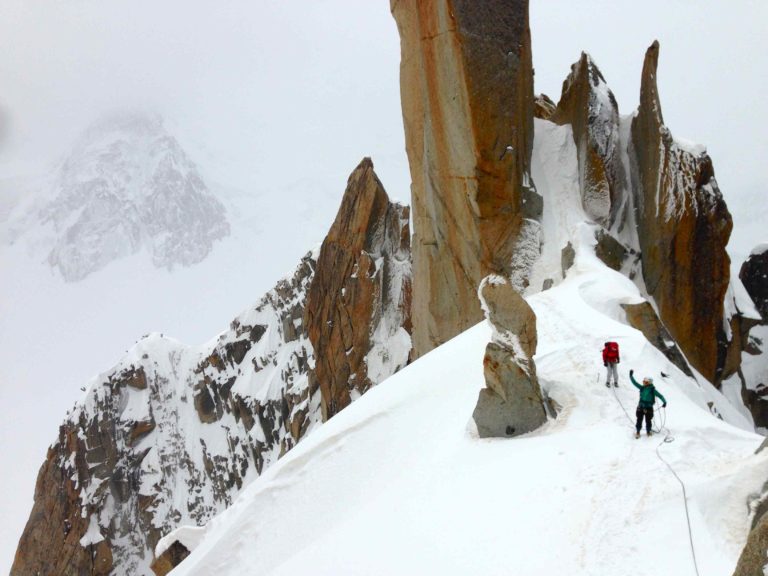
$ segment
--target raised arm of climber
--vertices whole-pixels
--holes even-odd
[[[642,386],[633,377],[634,371],[630,369],[630,379],[632,383],[640,392],[640,396],[636,414],[637,419],[636,424],[636,433],[635,437],[639,438],[643,420],[645,418],[647,436],[652,436],[652,421],[654,414],[654,410],[655,398],[657,397],[663,402],[662,406],[666,408],[667,402],[663,395],[657,391],[653,383],[653,379],[649,377],[643,378]]]

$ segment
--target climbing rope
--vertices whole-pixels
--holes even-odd
[[[659,449],[662,445],[674,441],[674,438],[669,434],[669,430],[667,428],[667,433],[662,441],[657,446],[655,450],[657,456],[666,466],[678,481],[682,489],[686,518],[690,547],[695,571],[697,576],[699,576],[699,572],[695,550],[692,533],[687,497],[686,487],[684,483],[672,467],[661,455]]]
[[[617,394],[615,386],[611,386],[612,393],[615,399],[621,408],[630,424],[633,430],[635,429],[635,423],[631,417],[623,404]]]
[[[659,434],[666,430],[665,436],[657,446],[655,450],[657,456],[665,465],[674,476],[679,483],[682,489],[690,547],[695,571],[697,576],[699,576],[699,572],[693,539],[687,500],[687,494],[685,485],[681,479],[672,467],[661,455],[659,449],[662,445],[670,443],[675,440],[670,431],[666,426],[667,417],[666,410],[663,406],[659,413],[659,423],[658,428],[652,428],[653,432]],[[619,405],[624,413],[633,430],[636,430],[635,424],[619,397],[616,391],[616,387],[612,386],[613,395]]]

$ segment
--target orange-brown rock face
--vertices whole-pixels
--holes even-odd
[[[541,203],[529,176],[533,134],[533,81],[527,0],[390,0],[401,38],[401,93],[407,152],[410,166],[414,217],[413,261],[414,265],[414,354],[420,356],[483,318],[476,294],[481,279],[490,273],[500,273],[524,282],[531,259],[538,255],[538,225]]]
[[[725,250],[732,227],[732,221],[715,179],[711,160],[704,150],[682,145],[673,139],[663,120],[656,82],[659,45],[655,42],[647,51],[642,76],[640,109],[632,124],[632,175],[644,278],[648,291],[656,301],[662,320],[693,366],[708,379],[718,385],[722,379],[729,339],[723,328],[724,299],[729,283],[729,258]]]
[[[597,222],[609,228],[616,217],[623,200],[626,186],[626,178],[621,160],[618,105],[613,94],[608,87],[598,67],[586,53],[582,53],[580,60],[572,65],[570,74],[563,84],[562,94],[556,110],[550,119],[559,124],[571,124],[578,157],[580,185],[582,205],[586,214]]]
[[[63,576],[76,576],[96,574],[106,576],[112,568],[111,551],[107,543],[103,541],[92,546],[81,546],[80,540],[89,528],[89,515],[81,510],[77,475],[73,479],[60,464],[67,461],[71,455],[78,455],[81,461],[77,462],[72,458],[70,468],[86,468],[84,442],[75,434],[62,425],[57,443],[49,449],[46,460],[39,472],[35,489],[35,507],[20,541],[11,572],[12,575],[59,574]]]
[[[350,403],[352,396],[362,394],[379,381],[386,364],[395,364],[397,369],[406,364],[411,350],[410,331],[410,302],[411,294],[409,208],[391,202],[374,171],[372,162],[366,157],[350,176],[340,210],[321,247],[316,274],[308,292],[305,321],[309,338],[315,351],[315,367],[310,372],[310,382],[317,382],[321,391],[323,420],[327,420]]]

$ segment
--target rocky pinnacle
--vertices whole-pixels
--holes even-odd
[[[528,266],[538,253],[538,222],[542,206],[529,174],[533,139],[533,81],[528,0],[391,0],[391,7],[401,38],[401,96],[408,157],[412,181],[414,288],[414,353],[417,358],[483,318],[476,295],[479,282],[489,273],[515,276],[520,284],[526,281]]]

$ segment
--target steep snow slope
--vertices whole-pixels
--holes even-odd
[[[545,201],[542,256],[535,268],[530,290],[535,293],[546,279],[554,280],[554,288],[526,296],[538,317],[537,373],[544,389],[561,407],[559,417],[534,433],[518,439],[479,440],[470,418],[479,390],[484,386],[482,360],[491,329],[483,322],[417,361],[324,425],[243,492],[231,508],[208,524],[206,535],[190,557],[173,572],[182,576],[214,574],[493,574],[674,575],[694,573],[681,487],[660,457],[666,460],[685,483],[697,560],[701,575],[723,575],[733,569],[749,529],[747,497],[759,490],[768,468],[768,454],[752,455],[763,439],[752,432],[751,422],[706,381],[687,377],[628,323],[621,305],[643,302],[639,287],[625,276],[604,266],[594,254],[594,226],[589,224],[573,191],[578,184],[578,169],[569,128],[538,123],[532,175]],[[657,409],[657,424],[667,422],[662,435],[634,440],[633,417],[638,394],[626,375],[632,366],[639,377],[651,375],[670,404],[668,410]],[[615,390],[603,387],[599,351],[609,338],[622,346],[621,385]],[[560,250],[570,241],[575,251],[574,263],[563,279]],[[200,533],[178,535],[192,547]]]
[[[206,539],[174,573],[181,575],[223,574],[543,574],[565,573],[614,576],[621,573],[657,575],[693,573],[680,485],[657,456],[657,450],[686,483],[696,555],[702,575],[723,575],[733,568],[749,527],[745,499],[760,487],[768,465],[768,454],[752,455],[763,438],[748,431],[749,425],[710,385],[687,378],[637,332],[623,323],[619,303],[639,300],[635,286],[619,274],[605,269],[582,243],[578,251],[574,272],[558,287],[528,298],[538,317],[539,345],[536,360],[539,377],[548,394],[562,406],[560,416],[537,432],[516,440],[478,440],[469,420],[482,380],[482,355],[491,332],[485,324],[476,326],[394,376],[321,428],[249,487],[228,511],[210,523]],[[674,441],[664,444],[662,435],[634,440],[632,426],[617,399],[632,413],[638,393],[626,380],[630,366],[640,375],[652,375],[669,402],[665,425]],[[598,383],[600,345],[610,337],[622,344],[621,384],[615,394]],[[713,417],[706,403],[713,402],[726,421]]]

